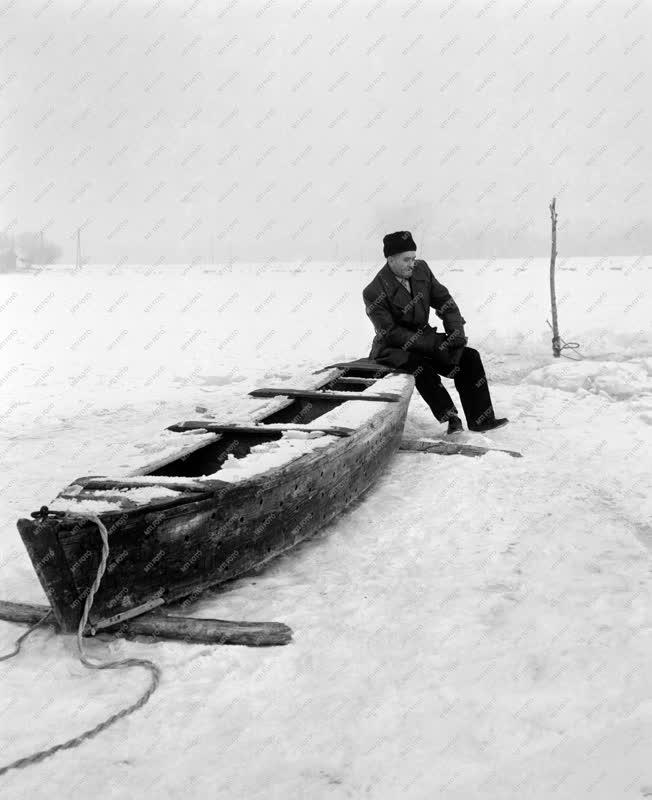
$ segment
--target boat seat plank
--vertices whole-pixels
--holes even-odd
[[[324,392],[311,390],[287,388],[283,387],[276,388],[264,387],[262,388],[253,390],[249,394],[255,397],[272,397],[280,395],[290,397],[317,400],[322,400],[339,403],[353,400],[357,400],[375,402],[379,401],[386,402],[397,402],[401,399],[399,395],[387,393],[362,393],[358,394],[353,392]]]
[[[356,377],[351,377],[343,376],[335,379],[331,383],[342,384],[350,384],[354,385],[357,384],[361,384],[369,386],[375,385],[376,379],[372,378]]]
[[[353,369],[361,371],[383,375],[396,371],[395,368],[378,363],[370,359],[363,358],[347,362],[340,362],[329,365],[319,370],[315,371],[315,374],[332,368],[345,369]]]
[[[101,490],[108,491],[112,490],[146,488],[163,488],[183,492],[203,492],[211,488],[222,488],[226,482],[219,481],[220,486],[216,487],[211,486],[215,481],[192,481],[187,482],[161,479],[160,483],[148,482],[127,478],[121,479],[102,476],[90,476],[75,480],[73,484],[80,485],[86,490]]]
[[[283,433],[287,431],[295,431],[312,433],[319,432],[329,435],[345,437],[353,434],[356,429],[345,427],[310,427],[305,425],[279,426],[260,424],[247,425],[229,424],[222,424],[198,420],[196,421],[185,421],[168,427],[167,430],[175,432],[183,432],[189,430],[205,430],[212,433],[234,433],[240,435],[266,435],[282,437]]]

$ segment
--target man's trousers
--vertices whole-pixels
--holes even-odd
[[[476,349],[465,346],[457,366],[439,364],[435,359],[412,352],[409,356],[409,363],[402,369],[415,375],[415,386],[439,422],[446,422],[451,413],[458,414],[457,409],[448,392],[441,382],[440,375],[453,379],[457,390],[469,429],[495,418],[490,393],[480,354]]]

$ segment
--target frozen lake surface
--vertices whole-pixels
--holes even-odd
[[[461,440],[522,451],[523,460],[493,453],[479,459],[400,453],[369,493],[314,539],[192,607],[196,616],[286,621],[296,632],[291,646],[269,649],[89,641],[95,657],[149,656],[163,667],[163,684],[147,707],[79,748],[3,778],[7,797],[191,798],[525,798],[639,798],[652,791],[652,690],[648,674],[652,647],[652,477],[652,329],[649,316],[652,258],[561,259],[557,287],[562,337],[581,344],[582,362],[551,358],[547,260],[429,261],[434,274],[448,287],[467,321],[468,342],[483,355],[497,415],[510,417],[510,425],[485,435],[464,433]],[[176,439],[164,427],[196,416],[197,404],[224,420],[246,419],[249,389],[292,380],[334,361],[367,355],[373,333],[360,293],[381,264],[270,264],[55,268],[0,276],[3,368],[0,443],[4,486],[0,498],[0,562],[3,599],[38,602],[45,599],[15,528],[16,520],[50,501],[64,485],[83,474],[125,474],[167,453]],[[28,639],[20,656],[2,665],[2,764],[73,736],[135,699],[147,679],[138,669],[105,674],[87,671],[77,660],[74,640],[42,629]],[[445,433],[415,392],[405,433],[438,438]],[[23,628],[0,622],[0,650],[6,652]]]

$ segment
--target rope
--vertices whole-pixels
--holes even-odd
[[[0,662],[11,659],[19,653],[25,639],[52,614],[52,609],[48,610],[44,616],[35,623],[24,633],[17,639],[14,645],[14,649],[9,653],[0,656]]]
[[[107,662],[92,661],[85,655],[82,636],[91,610],[94,597],[98,589],[105,571],[109,552],[108,535],[106,528],[97,515],[91,512],[85,513],[76,512],[75,516],[82,516],[96,522],[102,541],[102,550],[101,559],[95,579],[87,596],[84,608],[77,632],[77,639],[80,661],[86,668],[99,670],[128,668],[141,666],[150,672],[150,683],[137,701],[112,715],[92,728],[71,739],[17,760],[0,768],[0,777],[12,769],[19,769],[42,761],[60,751],[73,749],[144,706],[156,690],[161,679],[161,671],[157,664],[147,659],[131,658]],[[18,639],[13,652],[0,658],[0,660],[5,660],[17,654],[24,639],[49,616],[49,612]]]
[[[564,355],[561,352],[562,350],[567,349],[577,351],[581,345],[576,342],[566,342],[561,336],[557,336],[558,340],[562,342],[562,346],[559,349],[559,355],[562,357],[577,361],[582,360],[583,356],[578,351],[577,355],[580,357],[575,357]],[[548,320],[545,320],[551,329],[553,330],[552,326]],[[553,337],[553,346],[555,341]]]

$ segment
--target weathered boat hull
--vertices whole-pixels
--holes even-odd
[[[109,626],[115,618],[200,594],[205,589],[248,572],[314,534],[371,486],[399,447],[414,379],[406,375],[397,402],[388,403],[350,436],[335,439],[330,445],[307,453],[284,466],[240,482],[230,483],[213,481],[210,491],[176,501],[99,515],[109,532],[110,553],[105,573],[94,601],[89,622],[96,627]],[[86,596],[100,564],[101,542],[97,526],[90,520],[70,515],[63,518],[19,519],[19,530],[61,628],[68,632],[77,628]]]

